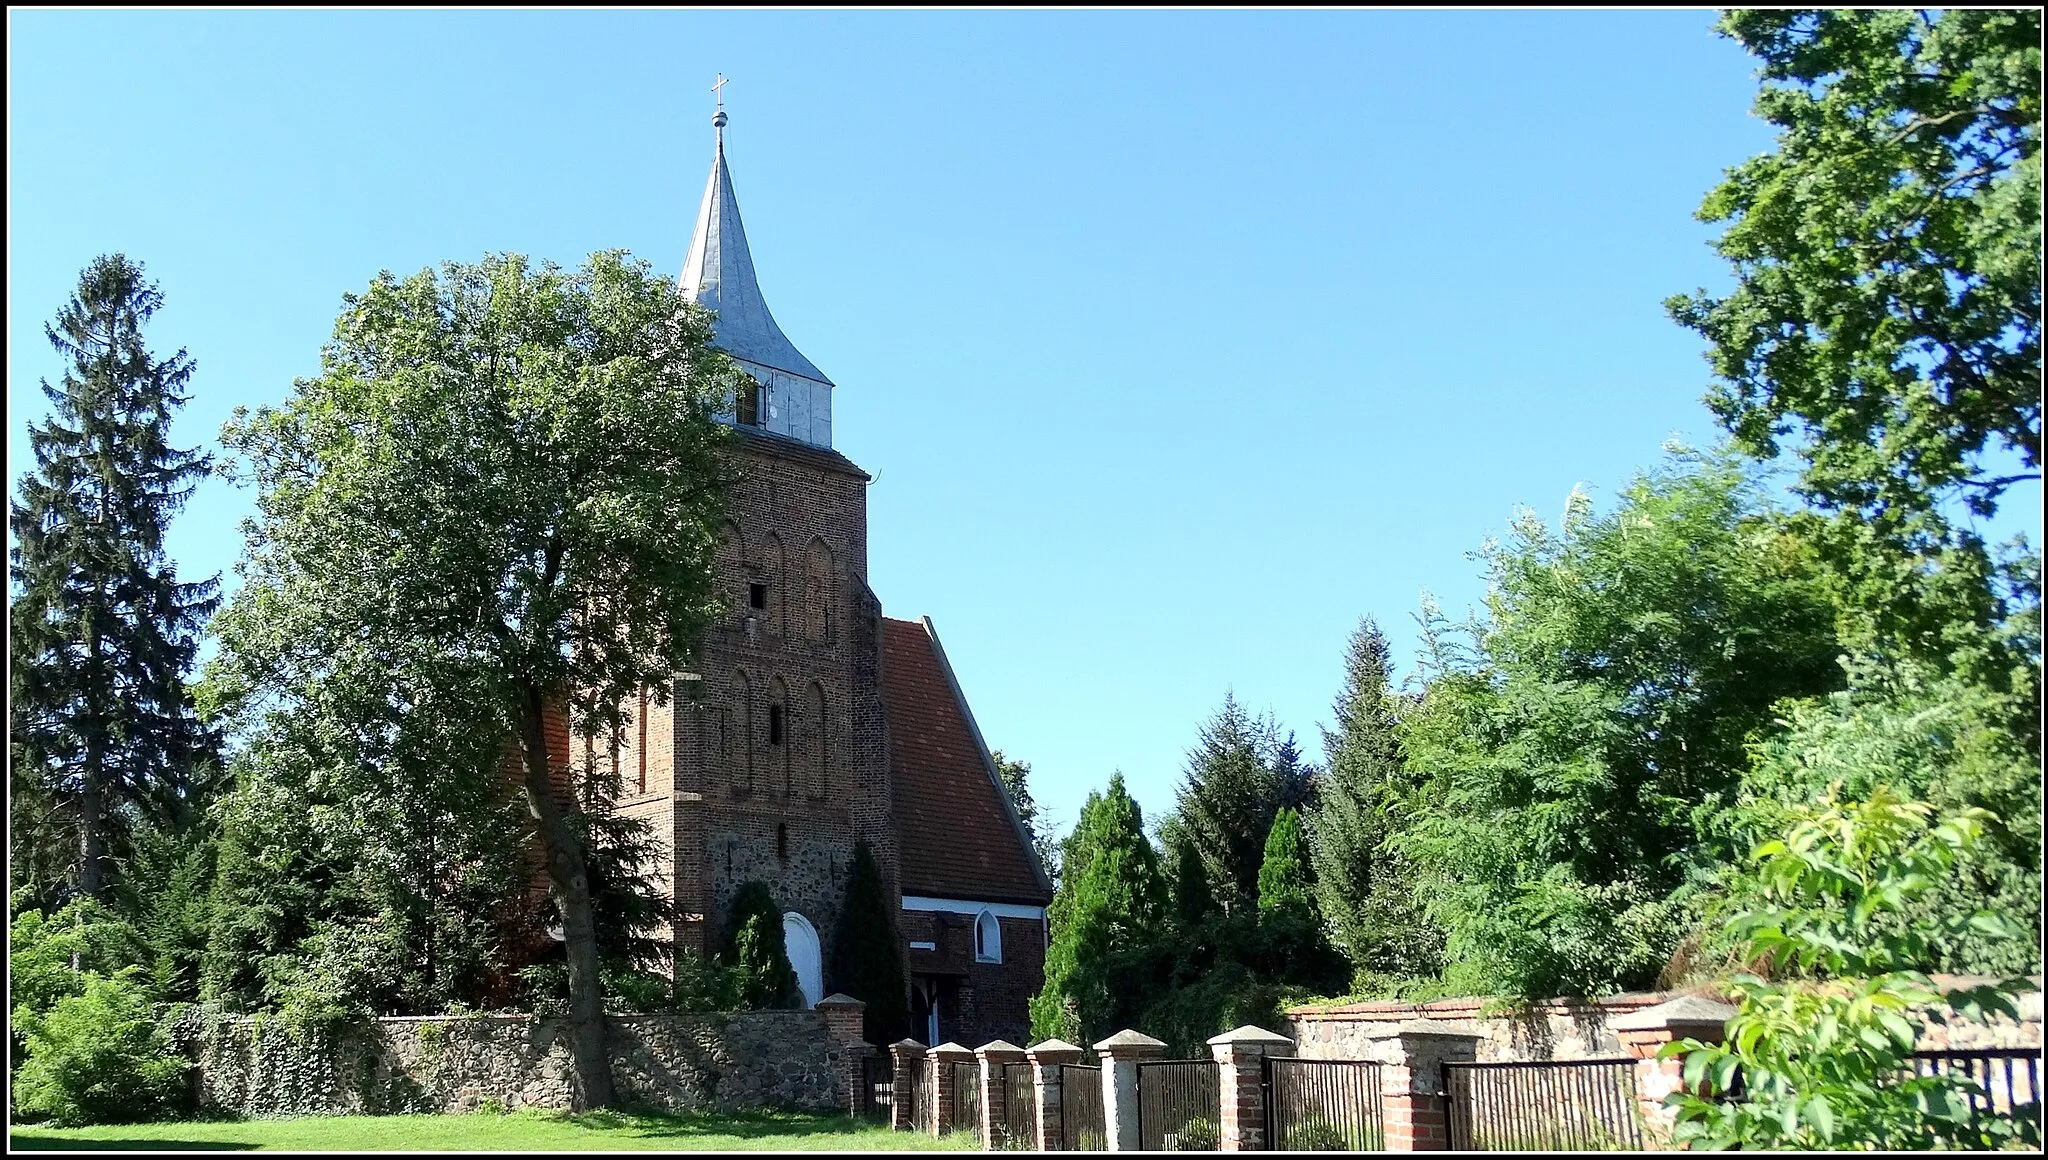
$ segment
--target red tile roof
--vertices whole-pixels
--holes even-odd
[[[922,623],[883,618],[882,694],[889,734],[902,893],[911,895],[1044,906],[1051,896],[1035,869],[1035,859],[1006,805],[1006,796],[990,774],[964,705],[956,694],[939,646]]]

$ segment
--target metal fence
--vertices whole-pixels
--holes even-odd
[[[982,1089],[980,1064],[976,1061],[972,1062],[945,1064],[954,1069],[954,1087],[955,1097],[952,1130],[972,1132],[978,1142],[982,1142]]]
[[[1602,1060],[1499,1063],[1446,1063],[1442,1070],[1448,1106],[1449,1147],[1454,1150],[1522,1151],[1526,1150],[1633,1151],[1645,1148],[1637,1111],[1633,1060]]]
[[[993,1143],[993,1150],[1038,1150],[1036,1126],[1036,1092],[1030,1063],[1013,1063],[1002,1064],[992,1078],[1000,1084],[1003,1095],[1003,1117]]]
[[[1375,1062],[1269,1058],[1265,1061],[1266,1115],[1266,1139],[1269,1150],[1296,1151],[1378,1151],[1384,1149],[1380,1064]]]
[[[1214,1151],[1220,1148],[1220,1089],[1218,1064],[1212,1060],[1139,1061],[1137,1068],[1140,1135],[1140,1149],[1156,1151]]]
[[[2023,1140],[2039,1145],[2041,1099],[2039,1077],[2042,1055],[2038,1048],[1993,1048],[1932,1050],[1913,1052],[1912,1065],[1915,1075],[1956,1075],[1967,1081],[1970,1110],[1974,1116],[1988,1116],[2020,1121]]]
[[[910,1120],[913,1130],[931,1134],[935,1133],[935,1115],[936,1109],[932,1084],[934,1073],[932,1064],[921,1062],[911,1070]]]
[[[1107,1150],[1104,1108],[1102,1096],[1102,1069],[1098,1066],[1076,1064],[1059,1066],[1061,1093],[1058,1140],[1048,1141],[1050,1149],[1096,1151]]]
[[[887,1116],[893,1104],[893,1061],[888,1055],[870,1054],[862,1057],[858,1089],[852,1094],[851,1109],[854,1115],[864,1117]]]

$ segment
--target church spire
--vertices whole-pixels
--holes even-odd
[[[829,386],[831,381],[786,338],[769,311],[759,288],[724,153],[723,129],[728,120],[721,101],[713,119],[716,136],[715,157],[680,280],[683,297],[716,312],[715,333],[717,345],[735,358]],[[721,75],[714,93],[726,82]]]

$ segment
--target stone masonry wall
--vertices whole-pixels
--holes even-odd
[[[568,1110],[572,1064],[564,1021],[521,1016],[374,1019],[298,1035],[278,1020],[223,1019],[190,1046],[197,1056],[202,1107],[251,1117],[475,1111],[488,1100],[508,1109],[531,1107]],[[650,1015],[609,1017],[614,1081],[625,1105],[680,1114],[765,1107],[825,1110],[845,1106],[843,1050],[829,1035],[824,1014],[816,1011],[764,1011],[727,1015]]]
[[[1482,1062],[1616,1058],[1627,1055],[1611,1025],[1615,1018],[1675,998],[1678,993],[1652,992],[1584,1001],[1553,1000],[1531,1005],[1512,1014],[1485,1015],[1486,1001],[1475,999],[1447,999],[1429,1003],[1369,1002],[1322,1008],[1292,1008],[1281,1031],[1295,1040],[1300,1057],[1316,1059],[1366,1059],[1367,1034],[1376,1027],[1414,1019],[1439,1020],[1449,1029],[1480,1035],[1476,1058]],[[2018,1047],[2042,1046],[2043,1000],[2038,977],[2035,991],[2018,998],[2021,1019],[1926,1028],[1919,1046],[1923,1049]],[[1966,981],[1937,975],[1937,982],[1956,984]]]

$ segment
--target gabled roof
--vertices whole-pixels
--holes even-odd
[[[881,688],[888,729],[902,894],[1043,906],[1051,900],[1050,884],[1000,781],[929,620],[917,622],[883,618]]]
[[[786,338],[771,314],[760,291],[723,150],[724,113],[720,110],[713,122],[718,128],[714,161],[679,282],[683,297],[717,313],[714,329],[717,345],[732,356],[828,385],[831,381]]]

